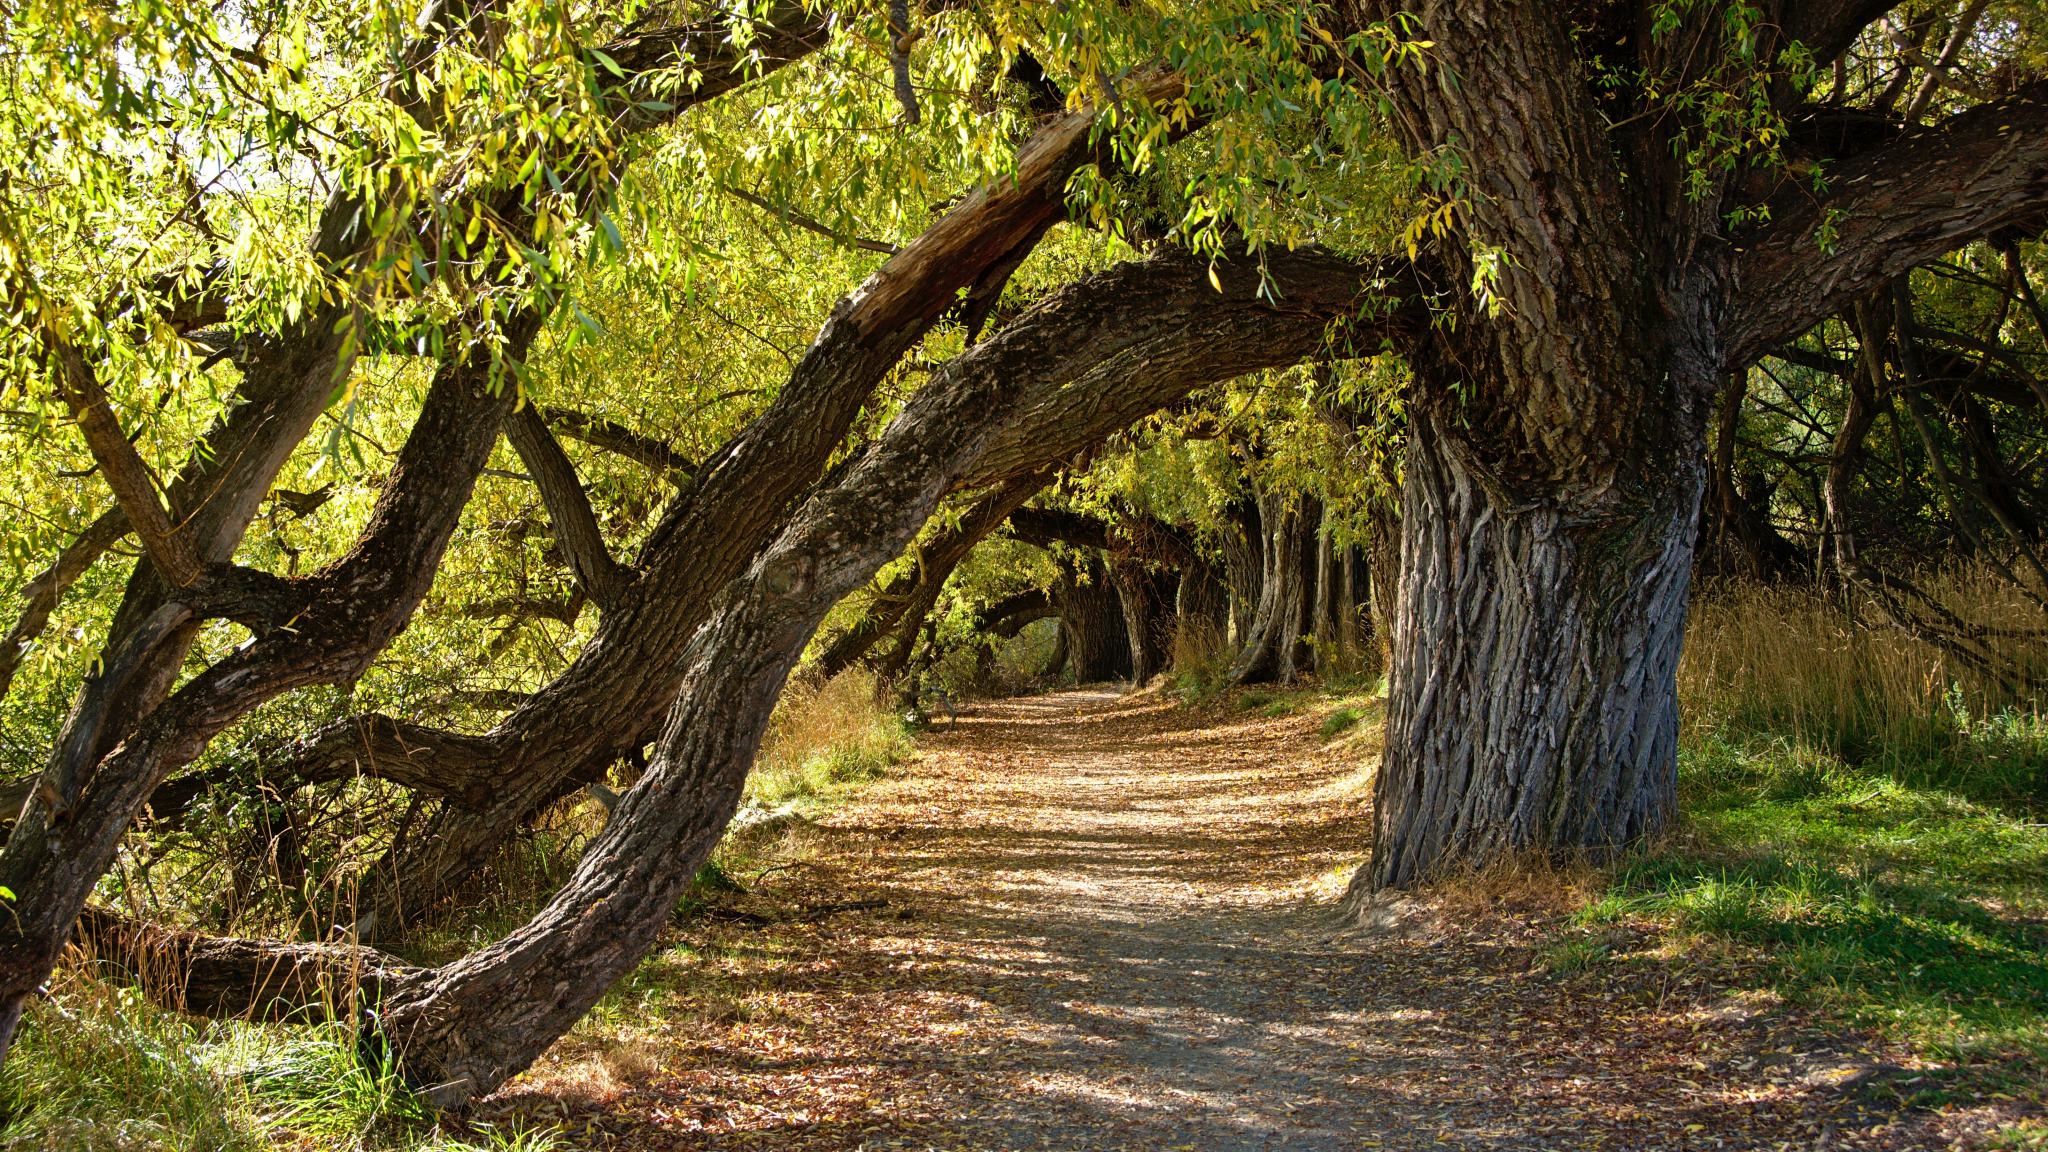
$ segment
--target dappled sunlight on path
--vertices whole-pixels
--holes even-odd
[[[841,916],[785,919],[767,929],[692,927],[690,942],[658,957],[638,982],[643,1006],[573,1038],[492,1106],[509,1115],[563,1116],[594,1145],[656,1148],[1305,1150],[1377,1148],[1729,1148],[1926,1146],[1911,1124],[1885,1124],[1798,1061],[1821,1043],[1708,988],[1586,989],[1532,970],[1543,919],[1495,911],[1414,931],[1338,932],[1332,901],[1368,843],[1362,752],[1321,743],[1314,718],[1189,712],[1156,698],[1075,692],[974,707],[922,738],[918,760],[810,828],[803,863],[774,876],[772,898],[786,909],[860,904]]]

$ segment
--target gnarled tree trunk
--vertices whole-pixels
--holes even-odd
[[[1402,572],[1384,761],[1375,788],[1375,850],[1368,883],[1374,888],[1403,887],[1454,866],[1483,864],[1523,850],[1606,852],[1664,828],[1674,811],[1677,739],[1676,677],[1704,471],[1697,459],[1676,459],[1667,484],[1634,517],[1609,523],[1575,524],[1555,509],[1504,507],[1462,458],[1467,450],[1425,416],[1411,426],[1402,522]]]

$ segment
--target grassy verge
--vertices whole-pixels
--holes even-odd
[[[1788,999],[1904,1043],[1929,1064],[1922,1082],[1938,1097],[2038,1093],[2048,1065],[2048,829],[1945,790],[1905,785],[1886,775],[1860,772],[1780,741],[1700,740],[1685,759],[1688,820],[1683,835],[1617,869],[1606,892],[1578,916],[1586,926],[1647,922],[1666,935],[1671,953],[1720,955]]]
[[[392,1152],[546,1152],[559,1144],[552,1131],[475,1127],[441,1128],[413,1093],[354,1058],[352,1035],[342,1027],[279,1029],[233,1022],[200,1021],[155,1009],[132,989],[113,988],[67,972],[58,974],[50,997],[30,1005],[0,1085],[0,1148],[13,1152],[136,1152],[144,1149],[207,1152],[257,1152],[282,1148]]]
[[[1675,836],[1618,867],[1546,958],[1558,972],[1600,967],[1615,927],[1646,933],[1663,959],[1720,967],[1732,982],[1770,992],[1833,1023],[1871,1031],[1916,1066],[1890,1082],[1910,1102],[1935,1106],[1985,1101],[2048,1102],[2048,896],[2048,726],[2034,708],[1956,674],[1935,654],[1891,633],[1851,627],[1832,607],[1798,592],[1753,590],[1704,603],[1695,618],[1680,682],[1688,733],[1681,754],[1681,828]],[[2048,1148],[2048,1127],[2035,1120],[2005,1133],[2009,1147]]]
[[[49,995],[30,1004],[0,1081],[0,1152],[256,1152],[283,1148],[343,1152],[541,1152],[570,1145],[555,1127],[443,1123],[401,1084],[356,1060],[353,1034],[346,1027],[299,1028],[197,1020],[157,1010],[132,989],[111,987],[67,968],[58,973]],[[752,814],[773,808],[777,819],[755,820],[728,836],[677,912],[679,929],[704,910],[729,906],[761,877],[802,858],[801,816],[840,800],[857,784],[877,777],[912,751],[908,727],[884,703],[871,680],[857,673],[823,685],[793,685],[782,703],[747,789]],[[616,986],[570,1036],[568,1047],[605,1049],[603,1062],[629,1073],[639,1029],[680,1020],[714,1021],[747,1015],[757,991],[736,979],[725,945],[695,943],[679,931],[633,975]],[[533,840],[515,847],[493,872],[493,880],[461,914],[432,925],[400,951],[426,963],[462,953],[524,922],[573,864],[574,850],[601,826],[602,810],[594,801],[579,801],[550,816]],[[776,962],[765,950],[745,948],[751,973]]]

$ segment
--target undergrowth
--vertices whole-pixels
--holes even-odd
[[[886,703],[882,690],[871,673],[856,668],[821,684],[792,682],[778,708],[746,786],[747,801],[768,807],[828,799],[849,785],[872,780],[909,755],[912,749],[910,726]]]
[[[1607,963],[1606,929],[1631,925],[1660,937],[1665,954],[1715,962],[1800,1006],[1903,1045],[1926,1065],[1911,1093],[1923,1103],[2018,1096],[2039,1102],[2048,1074],[2048,825],[2042,815],[2048,776],[2048,722],[2027,702],[2000,696],[1905,637],[1855,626],[1819,597],[1794,590],[1747,590],[1702,602],[1691,627],[1680,684],[1687,725],[1681,752],[1681,828],[1660,845],[1623,863],[1542,961],[1564,975]]]
[[[546,1152],[559,1144],[548,1131],[442,1127],[418,1098],[399,1083],[356,1059],[352,1034],[340,1025],[286,1030],[242,1023],[198,1021],[154,1008],[132,989],[113,988],[70,973],[59,973],[49,997],[30,1004],[0,1087],[0,1148],[8,1151],[131,1152],[142,1149],[205,1152],[250,1152],[296,1146],[387,1152]]]
[[[544,1152],[566,1145],[557,1130],[446,1125],[400,1082],[359,1060],[348,1026],[295,1027],[194,1019],[153,1008],[136,990],[111,986],[69,966],[57,972],[48,995],[30,1002],[0,1079],[0,1152],[257,1152],[280,1148],[317,1148],[325,1152]],[[909,731],[864,672],[820,684],[793,684],[779,707],[747,788],[747,804],[790,812],[821,806],[902,759],[911,749]],[[603,808],[595,799],[577,798],[544,817],[535,834],[510,847],[462,909],[428,925],[394,950],[415,962],[438,963],[488,942],[524,922],[566,876],[581,845],[602,826]],[[633,1030],[657,1018],[730,1019],[747,1015],[758,989],[742,986],[696,945],[677,939],[608,993],[571,1037],[612,1047],[606,1064],[631,1063]],[[768,861],[784,851],[784,824],[756,822],[726,838],[677,914],[728,899],[780,865]]]

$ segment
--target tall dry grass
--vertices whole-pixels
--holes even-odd
[[[1811,586],[1728,585],[1698,598],[1692,610],[1679,678],[1679,693],[1689,741],[1766,736],[1849,763],[1887,771],[1913,782],[1985,786],[1997,791],[2037,792],[2048,735],[2039,695],[2026,687],[2016,691],[1886,622],[1872,606],[1851,603]],[[1931,574],[1921,584],[1979,632],[1978,642],[1997,650],[2021,685],[2048,683],[2048,642],[1993,635],[2041,628],[2043,611],[2009,583],[1980,569],[1958,567]]]
[[[875,777],[912,751],[909,729],[872,671],[855,667],[828,681],[792,681],[776,708],[747,785],[748,800],[761,805],[777,805],[825,794],[848,783]]]

